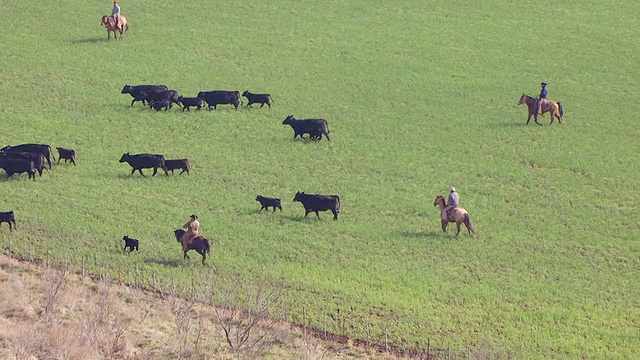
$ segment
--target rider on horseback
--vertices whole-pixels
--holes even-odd
[[[189,221],[182,227],[187,229],[182,238],[183,249],[185,252],[189,250],[189,246],[194,238],[198,236],[198,231],[200,225],[196,215],[191,215]]]
[[[548,91],[546,87],[547,83],[542,81],[541,86],[542,88],[539,96],[538,103],[538,111],[539,115],[543,115],[543,103],[545,103],[547,98]]]
[[[117,1],[114,1],[113,4],[114,5],[112,11],[111,15],[114,19],[116,28],[119,29],[121,28],[120,21],[120,8]]]
[[[451,217],[451,213],[459,206],[459,195],[456,191],[455,187],[451,186],[450,189],[450,193],[448,199],[448,203],[445,208],[445,212],[446,216],[450,218]]]

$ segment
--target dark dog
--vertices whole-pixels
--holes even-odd
[[[123,239],[125,242],[125,247],[124,245],[123,251],[126,251],[126,248],[129,247],[131,253],[134,250],[139,251],[139,242],[137,239],[129,238],[128,236],[124,236]]]

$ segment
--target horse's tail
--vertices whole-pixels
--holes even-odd
[[[558,102],[559,112],[561,117],[563,117],[564,116],[563,107],[561,103],[562,102]]]
[[[209,239],[205,239],[205,244],[204,249],[209,257],[210,255],[211,257],[211,246],[209,241],[207,240]]]
[[[470,216],[467,212],[465,215],[465,224],[469,230],[471,232],[475,233],[475,230],[472,224],[470,218]]]

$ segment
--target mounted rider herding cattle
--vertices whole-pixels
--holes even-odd
[[[121,15],[120,8],[117,1],[114,1],[114,5],[112,9],[111,16],[104,15],[102,18],[101,25],[106,27],[108,35],[108,40],[112,31],[114,34],[114,38],[118,39],[117,35],[118,31],[121,39],[124,32],[128,31],[129,27],[127,21],[125,17]]]

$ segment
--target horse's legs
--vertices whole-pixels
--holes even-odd
[[[536,113],[533,115],[534,117],[535,122],[539,125],[543,125],[538,121],[538,114]]]
[[[457,229],[456,236],[458,236],[460,232],[460,226],[461,222],[456,222]]]
[[[442,220],[442,226],[443,232],[447,233],[446,232],[447,222],[446,220]]]
[[[527,119],[526,125],[528,125],[531,119],[532,115],[530,112]]]

